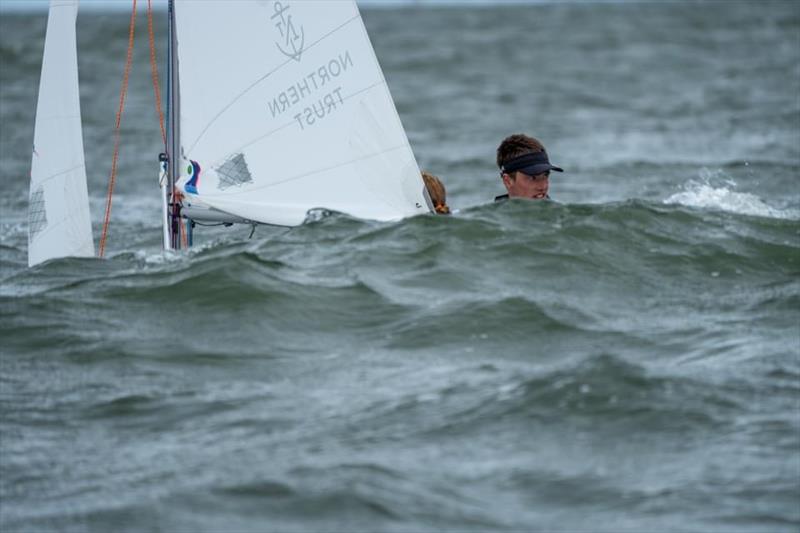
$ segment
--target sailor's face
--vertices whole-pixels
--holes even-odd
[[[503,174],[502,178],[510,198],[543,199],[547,197],[549,186],[549,171],[533,176],[528,175],[520,171],[516,171],[513,176],[507,174]]]

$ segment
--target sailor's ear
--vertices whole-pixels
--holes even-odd
[[[514,182],[514,178],[510,175],[507,173],[503,173],[501,176],[502,180],[504,184],[507,189],[511,187],[512,186]]]

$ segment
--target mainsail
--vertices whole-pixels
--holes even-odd
[[[175,10],[180,86],[180,134],[183,160],[180,184],[190,200],[253,222],[290,226],[302,223],[310,209],[325,208],[362,218],[390,220],[430,211],[416,162],[354,0],[239,0],[222,2],[177,0]]]
[[[28,265],[32,266],[52,258],[71,256],[93,256],[94,252],[84,160],[79,93],[76,35],[77,0],[51,0],[47,28],[36,114],[30,188]]]

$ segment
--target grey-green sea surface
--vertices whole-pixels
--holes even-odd
[[[26,266],[28,176],[46,15],[4,13],[0,19],[0,224],[0,531],[483,531],[487,530],[686,531],[799,531],[800,519],[800,3],[731,1],[362,9],[366,24],[420,165],[444,179],[456,217],[420,216],[392,224],[363,221],[333,214],[294,229],[248,228],[198,228],[198,246],[188,253],[161,253],[157,167],[160,138],[149,75],[145,18],[140,16],[107,259],[58,259],[29,270]],[[127,37],[128,14],[83,12],[78,21],[85,146],[95,234],[99,235]],[[502,188],[493,163],[495,147],[505,135],[522,131],[539,137],[565,174],[552,177],[552,203],[489,202]],[[165,13],[155,20],[159,59],[164,59]]]

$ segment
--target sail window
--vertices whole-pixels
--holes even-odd
[[[240,186],[253,180],[244,157],[243,153],[237,153],[226,160],[223,164],[216,168],[219,178],[219,182],[218,189],[223,190],[233,186]]]
[[[31,193],[29,207],[29,240],[31,240],[47,226],[47,220],[43,187],[41,186]]]

